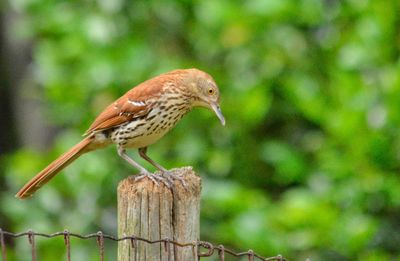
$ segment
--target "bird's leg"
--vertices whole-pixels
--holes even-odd
[[[147,161],[157,168],[159,170],[162,172],[168,172],[168,170],[167,170],[163,167],[154,161],[146,154],[147,150],[147,147],[143,147],[138,149],[139,153],[140,156]]]
[[[130,165],[136,168],[140,171],[140,175],[135,178],[136,181],[141,179],[145,177],[147,177],[151,180],[157,185],[159,185],[158,181],[164,182],[164,179],[161,177],[150,172],[143,167],[142,166],[127,155],[125,149],[120,146],[118,146],[118,155],[128,162]]]
[[[141,147],[143,148],[139,148],[139,155],[144,159],[150,163],[163,173],[163,175],[172,185],[174,182],[174,180],[176,180],[180,181],[183,186],[183,187],[187,188],[186,182],[185,182],[183,178],[178,176],[174,175],[169,171],[154,161],[146,154],[147,150],[147,147]]]

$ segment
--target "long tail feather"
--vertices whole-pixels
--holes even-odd
[[[30,181],[24,185],[16,195],[17,198],[23,199],[27,198],[31,196],[39,189],[58,173],[76,159],[85,152],[86,152],[85,148],[92,142],[93,138],[89,136],[85,138],[65,153],[51,163],[44,169],[34,177]]]

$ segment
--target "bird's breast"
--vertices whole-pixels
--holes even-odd
[[[134,119],[115,128],[111,133],[110,137],[112,142],[126,148],[139,148],[148,146],[154,143],[164,136],[169,130],[173,128],[182,117],[187,113],[189,109],[184,109],[172,106],[168,107],[162,105],[151,109],[149,113],[146,116]]]

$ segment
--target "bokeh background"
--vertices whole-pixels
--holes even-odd
[[[119,158],[114,147],[83,156],[29,200],[21,201],[12,197],[24,183],[56,157],[78,141],[95,116],[107,105],[132,87],[148,78],[173,69],[196,67],[212,74],[222,91],[222,109],[228,121],[223,128],[213,113],[199,108],[191,112],[162,140],[149,148],[149,155],[168,168],[191,165],[203,178],[201,239],[238,250],[252,249],[266,256],[281,254],[293,260],[398,260],[400,256],[400,14],[399,1],[359,0],[252,0],[246,1],[218,0],[174,0],[166,1],[92,0],[78,1],[34,0],[10,0],[1,3],[0,70],[0,228],[15,232],[31,229],[46,233],[67,229],[83,234],[100,230],[116,236],[116,190],[118,182],[135,171]],[[40,260],[61,260],[64,252],[63,239],[38,241]],[[72,260],[99,260],[95,243],[72,241]],[[17,260],[29,260],[29,245],[24,239],[10,242]],[[108,260],[115,260],[116,244],[106,243]]]

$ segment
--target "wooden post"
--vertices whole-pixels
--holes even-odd
[[[194,172],[191,167],[185,167],[171,170],[174,175],[179,175],[183,177],[187,185],[187,190],[182,186],[181,182],[176,180],[172,191],[163,184],[156,185],[150,180],[145,178],[135,182],[134,176],[129,177],[121,181],[118,187],[118,237],[133,236],[144,238],[151,240],[156,240],[168,238],[180,243],[190,243],[199,240],[201,179]],[[191,246],[183,247],[174,246],[173,244],[167,244],[169,251],[165,248],[164,243],[149,244],[149,243],[137,241],[133,249],[132,242],[128,240],[118,242],[118,261],[145,261],[143,260],[188,261],[197,260]]]

